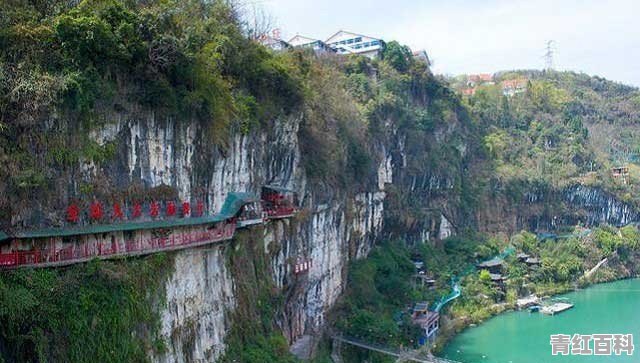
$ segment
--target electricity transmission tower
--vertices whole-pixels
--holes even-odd
[[[545,63],[545,69],[548,70],[552,70],[554,65],[553,62],[554,53],[555,49],[555,44],[554,40],[548,40],[546,43],[546,51],[544,55]]]

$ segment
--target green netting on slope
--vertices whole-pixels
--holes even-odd
[[[219,222],[234,217],[240,210],[244,204],[256,201],[255,195],[248,193],[241,193],[231,192],[227,196],[220,213],[215,215],[198,217],[180,218],[139,222],[134,222],[128,221],[120,223],[77,226],[65,228],[48,228],[19,232],[14,233],[10,236],[4,232],[0,231],[0,241],[12,238],[39,238],[71,236],[89,234],[106,233],[118,231],[128,231],[149,229],[178,227],[198,225]]]

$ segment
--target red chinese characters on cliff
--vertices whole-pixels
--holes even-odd
[[[139,202],[135,202],[135,203],[132,208],[132,212],[131,214],[133,220],[142,216],[142,206]]]
[[[66,218],[68,222],[75,223],[77,223],[79,219],[80,210],[78,206],[75,204],[71,204],[67,209],[67,214]]]
[[[97,221],[103,218],[103,210],[102,205],[98,202],[94,202],[90,205],[89,212],[89,216],[91,220]]]
[[[167,204],[166,211],[166,215],[169,216],[175,216],[176,214],[176,206],[174,202],[173,201],[169,201]]]
[[[131,206],[129,217],[119,202],[113,202],[110,210],[105,210],[101,202],[95,200],[89,205],[88,216],[90,221],[94,222],[99,221],[103,221],[105,217],[114,222],[137,219],[142,217],[145,209],[141,202],[137,201]],[[161,210],[162,204],[156,201],[151,201],[149,204],[148,215],[153,218],[160,218],[162,213],[168,217],[178,216],[182,218],[195,217],[200,217],[204,215],[205,211],[205,207],[203,201],[198,201],[193,211],[191,208],[191,203],[187,201],[179,203],[172,201],[167,201],[163,210]],[[67,207],[66,212],[66,221],[70,223],[79,223],[82,210],[74,203]]]
[[[119,203],[118,204],[117,202],[113,204],[112,218],[115,220],[120,220],[124,219],[124,214],[121,207]]]
[[[159,215],[160,207],[158,202],[154,201],[150,203],[150,216],[154,218],[158,217]]]

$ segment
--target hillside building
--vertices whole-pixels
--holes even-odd
[[[494,79],[492,74],[484,73],[482,74],[471,74],[467,76],[467,87],[474,88],[478,86],[478,85],[487,84],[494,84]]]
[[[513,79],[509,80],[505,80],[501,82],[502,91],[504,96],[510,97],[515,95],[526,91],[528,82],[527,79]]]
[[[420,302],[415,304],[412,314],[412,323],[419,326],[422,331],[422,336],[420,337],[419,344],[422,345],[434,342],[439,328],[439,312],[429,310],[427,302]]]
[[[308,37],[300,35],[296,35],[288,41],[291,46],[297,48],[302,48],[311,49],[317,53],[332,52],[336,52],[324,42],[318,39]]]
[[[385,44],[382,39],[376,38],[342,30],[340,30],[326,40],[325,43],[339,54],[357,54],[373,58],[379,57],[384,48]]]

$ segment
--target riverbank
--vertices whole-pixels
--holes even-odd
[[[531,294],[546,298],[584,289],[595,284],[637,277],[638,273],[635,269],[636,262],[640,260],[638,253],[638,230],[634,226],[616,230],[606,227],[582,238],[572,238],[564,240],[540,241],[532,235],[525,232],[515,236],[512,240],[519,250],[526,250],[528,254],[540,256],[541,264],[532,268],[524,265],[516,258],[509,258],[505,260],[504,274],[506,281],[503,288],[498,288],[493,284],[481,281],[480,276],[470,275],[463,280],[463,298],[443,314],[439,336],[432,350],[438,355],[448,342],[467,328],[478,325],[495,316],[508,311],[516,310],[516,299]],[[607,259],[606,263],[602,263],[604,255]],[[563,277],[556,280],[552,277]],[[558,260],[563,262],[558,266]]]
[[[480,312],[483,316],[486,312],[486,318],[479,320],[471,320],[464,316],[453,316],[449,314],[442,315],[440,329],[438,338],[432,350],[434,354],[438,355],[447,348],[448,343],[469,328],[476,327],[495,317],[505,313],[523,311],[526,309],[518,309],[515,303],[511,304],[504,303],[502,304],[495,304]],[[564,285],[552,290],[550,289],[548,294],[541,296],[545,299],[554,298],[573,292],[579,292],[596,285],[640,278],[640,275],[628,277],[621,277],[610,280],[604,280],[596,282],[587,283],[578,287]]]
[[[478,235],[454,236],[435,244],[425,244],[410,248],[400,242],[386,242],[375,247],[367,259],[354,261],[349,270],[349,287],[341,299],[333,316],[333,326],[345,335],[383,346],[416,348],[421,331],[411,322],[411,308],[418,302],[434,303],[451,294],[451,280],[457,277],[462,291],[461,296],[445,305],[440,312],[441,321],[438,339],[433,350],[438,354],[449,340],[470,326],[479,324],[498,314],[514,309],[517,298],[534,294],[541,297],[557,295],[585,287],[597,282],[612,281],[637,275],[636,262],[640,261],[640,234],[636,227],[615,228],[601,227],[587,235],[579,228],[575,237],[553,240],[540,238],[528,232],[522,232],[506,240]],[[384,358],[360,349],[342,347],[344,363],[368,361],[385,362]],[[499,276],[476,267],[479,262],[493,260],[496,255],[501,257]],[[501,253],[506,250],[514,251],[509,254]],[[600,263],[606,257],[607,263]],[[530,259],[524,258],[525,253]]]
[[[576,334],[611,333],[640,334],[640,329],[635,322],[640,316],[640,279],[635,278],[597,284],[561,296],[576,304],[573,309],[553,317],[524,311],[512,311],[497,316],[474,328],[467,329],[453,339],[440,355],[446,358],[462,362],[476,362],[495,363],[499,362],[532,363],[552,361],[549,340],[551,334]],[[561,362],[591,362],[596,357],[562,356]],[[624,355],[615,357],[615,362],[632,362],[635,358]],[[597,362],[608,362],[608,357],[598,357]]]

